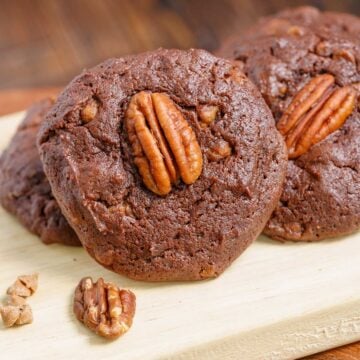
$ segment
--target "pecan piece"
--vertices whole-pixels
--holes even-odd
[[[277,128],[284,137],[288,148],[288,154],[289,158],[295,158],[307,152],[310,147],[324,139],[330,134],[340,128],[355,108],[356,96],[355,90],[350,86],[339,88],[334,88],[335,79],[332,75],[324,74],[316,77],[309,81],[299,92],[292,101],[277,124]]]
[[[32,295],[37,289],[38,285],[38,275],[36,272],[35,274],[29,275],[23,275],[19,276],[12,286],[8,287],[7,294],[10,295],[15,295],[23,297],[28,297]]]
[[[354,54],[348,49],[341,49],[339,50],[334,52],[333,57],[333,58],[338,59],[344,59],[354,64],[356,64],[356,60]]]
[[[0,308],[0,313],[5,327],[11,327],[15,325],[23,325],[27,324],[32,323],[33,317],[31,307],[27,304],[23,304],[21,305],[7,305]]]
[[[219,109],[217,106],[213,105],[199,105],[197,108],[197,112],[201,121],[201,122],[200,126],[204,128],[210,125],[215,119]]]
[[[184,117],[173,101],[165,93],[150,93],[142,91],[133,96],[126,111],[125,118],[126,128],[133,152],[135,163],[146,187],[158,195],[166,195],[171,191],[172,185],[178,181],[179,175],[186,185],[194,183],[200,175],[202,170],[202,155],[200,147],[193,131]]]
[[[227,157],[231,155],[232,151],[230,144],[226,141],[222,139],[220,139],[212,146],[208,152],[209,159],[212,161],[217,161]]]
[[[88,123],[92,121],[95,117],[97,114],[99,105],[97,100],[93,98],[92,97],[81,111],[81,119],[82,119],[84,123]]]
[[[288,28],[287,32],[289,35],[298,36],[303,36],[305,32],[304,28],[294,25],[293,25]]]
[[[136,299],[134,294],[128,290],[119,289],[114,283],[105,283],[101,277],[95,284],[89,276],[81,280],[76,289],[75,293],[73,309],[77,319],[86,325],[90,329],[99,335],[111,339],[115,339],[127,332],[131,326],[135,312],[136,304]]]
[[[26,303],[26,299],[20,296],[16,295],[9,295],[6,300],[6,305],[19,306],[25,305]]]

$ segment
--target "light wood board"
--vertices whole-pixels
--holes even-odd
[[[105,270],[97,264],[80,248],[73,248],[57,245],[46,246],[20,226],[17,221],[0,208],[0,298],[18,275],[39,272],[39,291],[28,300],[34,311],[34,324],[8,329],[0,325],[0,359],[143,359],[177,359],[196,360],[207,359],[276,360],[296,358],[355,341],[360,340],[360,233],[341,239],[310,244],[283,244],[261,237],[219,278],[211,281],[182,283],[146,283],[133,281]],[[113,342],[106,341],[89,331],[75,319],[72,310],[72,297],[74,288],[83,276],[103,277],[135,292],[137,296],[137,310],[133,326],[125,336]],[[17,114],[0,119],[0,150],[5,147],[22,115]]]

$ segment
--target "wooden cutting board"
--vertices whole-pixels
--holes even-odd
[[[91,259],[81,248],[73,248],[57,245],[46,246],[22,227],[15,219],[0,208],[0,298],[18,275],[36,272],[40,274],[38,292],[28,300],[34,311],[34,324],[16,328],[6,329],[0,326],[0,358],[5,359],[160,359],[177,359],[196,360],[207,359],[276,360],[297,358],[348,343],[360,340],[360,247],[360,233],[339,239],[310,244],[281,244],[261,236],[220,278],[211,281],[180,283],[146,283],[133,281],[105,270]],[[110,342],[96,336],[77,321],[72,312],[72,297],[74,288],[83,276],[102,277],[134,291],[137,296],[137,310],[133,326],[125,336],[115,341]],[[0,151],[6,146],[22,115],[22,113],[0,118]]]

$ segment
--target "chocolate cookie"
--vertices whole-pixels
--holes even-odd
[[[289,161],[284,190],[279,203],[264,231],[268,235],[279,240],[312,241],[351,233],[360,228],[360,118],[359,101],[360,79],[360,19],[351,15],[326,12],[322,13],[315,8],[303,7],[285,11],[274,16],[263,19],[243,35],[229,40],[218,53],[224,56],[240,61],[245,72],[259,89],[272,111],[280,131],[284,135],[289,151]]]
[[[60,243],[68,245],[81,245],[76,235],[63,216],[58,205],[52,194],[50,186],[44,173],[36,145],[36,138],[39,127],[46,113],[50,108],[53,102],[49,99],[46,99],[33,105],[28,111],[23,121],[18,128],[8,147],[3,153],[0,158],[0,202],[4,208],[17,217],[25,227],[35,234],[39,236],[43,242],[47,244],[54,243]]]
[[[280,196],[286,165],[286,154],[282,139],[276,130],[271,113],[257,90],[232,62],[217,58],[202,50],[161,50],[107,61],[75,78],[60,96],[39,133],[39,147],[45,170],[55,195],[67,219],[76,230],[84,247],[99,263],[112,270],[135,279],[156,281],[167,280],[195,280],[217,277],[255,239],[265,224]]]

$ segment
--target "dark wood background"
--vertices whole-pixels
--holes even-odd
[[[288,0],[0,0],[0,89],[25,87],[63,85],[85,67],[91,66],[107,58],[162,47],[176,47],[180,48],[197,47],[214,50],[225,37],[248,26],[259,17],[289,6],[311,4],[323,9],[346,11],[360,15],[360,0],[316,0],[310,1]]]
[[[84,68],[97,64],[106,58],[163,47],[175,47],[179,48],[200,47],[211,51],[217,48],[226,37],[247,27],[260,17],[290,6],[313,5],[323,10],[331,10],[348,12],[360,16],[360,0],[315,0],[311,1],[289,0],[0,0],[0,114],[21,110],[35,100],[49,94],[54,94]],[[360,360],[360,342],[307,358],[313,360]]]

